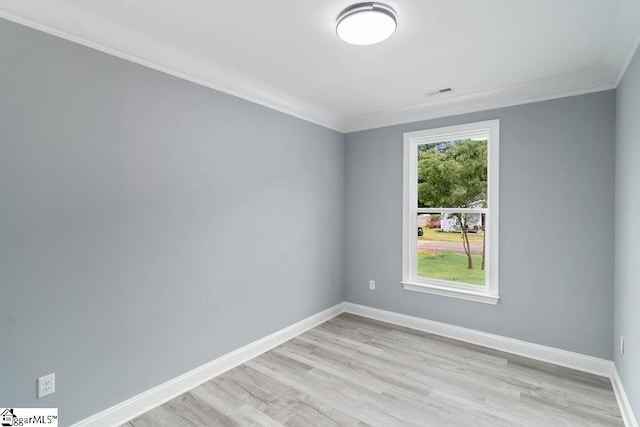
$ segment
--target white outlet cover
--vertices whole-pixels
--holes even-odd
[[[620,336],[620,354],[623,355],[624,355],[624,337],[622,336]]]
[[[370,280],[369,282],[369,286],[371,290],[374,290],[375,288],[375,282],[374,280]]]
[[[55,391],[55,373],[52,373],[38,378],[38,399],[54,393]]]

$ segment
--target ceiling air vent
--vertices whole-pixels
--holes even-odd
[[[445,88],[443,88],[426,92],[425,95],[426,97],[430,97],[443,94],[449,93],[453,91],[453,89],[449,87]]]

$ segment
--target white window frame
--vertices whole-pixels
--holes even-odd
[[[498,277],[499,269],[499,138],[499,119],[405,133],[404,138],[403,233],[403,261],[402,284],[404,289],[492,304],[497,304],[499,297]],[[487,165],[488,169],[487,208],[418,208],[417,197],[417,149],[418,145],[485,136],[489,137],[487,149],[488,153]],[[446,213],[448,212],[486,213],[486,252],[485,267],[486,275],[485,286],[470,285],[443,280],[417,277],[417,213]]]

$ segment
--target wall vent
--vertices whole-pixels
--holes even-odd
[[[443,94],[449,93],[453,91],[454,90],[450,87],[445,87],[447,88],[443,88],[435,90],[427,91],[425,94],[425,96],[430,97]]]

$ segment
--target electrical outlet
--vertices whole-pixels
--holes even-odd
[[[371,290],[375,290],[375,282],[374,280],[370,280],[369,283],[369,289]]]
[[[620,336],[620,354],[623,355],[624,355],[624,337],[622,336]]]
[[[38,398],[41,398],[55,392],[55,373],[52,373],[38,378]]]

